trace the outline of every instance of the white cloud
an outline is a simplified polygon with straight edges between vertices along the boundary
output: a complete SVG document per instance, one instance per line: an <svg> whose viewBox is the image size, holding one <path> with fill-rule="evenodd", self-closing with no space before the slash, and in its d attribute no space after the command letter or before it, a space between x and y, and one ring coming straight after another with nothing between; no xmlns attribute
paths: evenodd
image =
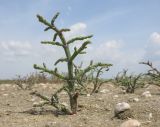
<svg viewBox="0 0 160 127"><path fill-rule="evenodd" d="M150 37L151 41L152 42L156 44L160 44L160 33L156 32L155 32L153 33L152 33Z"/></svg>
<svg viewBox="0 0 160 127"><path fill-rule="evenodd" d="M6 56L24 56L29 55L32 48L32 45L28 42L11 41L7 42L0 42L0 49L2 54Z"/></svg>
<svg viewBox="0 0 160 127"><path fill-rule="evenodd" d="M119 40L112 40L99 44L101 45L93 45L89 50L88 48L87 53L84 57L83 55L82 61L84 61L88 63L91 59L92 60L96 62L100 62L109 63L113 64L113 66L109 73L113 74L114 75L119 71L120 71L125 68L130 70L130 72L139 72L142 70L140 69L139 68L139 64L138 64L143 58L145 54L145 50L143 48L139 49L129 49L131 50L126 49L126 44L128 44L124 42Z"/></svg>
<svg viewBox="0 0 160 127"><path fill-rule="evenodd" d="M66 33L66 35L65 33L66 38L70 38L75 36L84 35L86 31L87 25L85 23L81 22L75 24L71 26L70 25L70 29L71 31Z"/></svg>

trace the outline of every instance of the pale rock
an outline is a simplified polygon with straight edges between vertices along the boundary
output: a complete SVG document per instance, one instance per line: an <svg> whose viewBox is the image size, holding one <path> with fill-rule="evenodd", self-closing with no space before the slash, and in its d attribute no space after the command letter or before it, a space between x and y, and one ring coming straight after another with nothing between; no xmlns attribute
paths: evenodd
<svg viewBox="0 0 160 127"><path fill-rule="evenodd" d="M150 92L151 91L146 91L142 93L142 96L147 98L152 96Z"/></svg>
<svg viewBox="0 0 160 127"><path fill-rule="evenodd" d="M138 98L134 98L133 101L135 102L139 102L139 99Z"/></svg>
<svg viewBox="0 0 160 127"><path fill-rule="evenodd" d="M35 107L40 104L38 102L34 102L33 105L33 107Z"/></svg>
<svg viewBox="0 0 160 127"><path fill-rule="evenodd" d="M148 119L151 120L153 117L152 113L149 113Z"/></svg>
<svg viewBox="0 0 160 127"><path fill-rule="evenodd" d="M36 99L37 98L32 98L31 100L33 103Z"/></svg>
<svg viewBox="0 0 160 127"><path fill-rule="evenodd" d="M63 95L67 95L67 92L63 91L60 93Z"/></svg>
<svg viewBox="0 0 160 127"><path fill-rule="evenodd" d="M108 89L104 89L99 92L101 93L108 93L110 91Z"/></svg>
<svg viewBox="0 0 160 127"><path fill-rule="evenodd" d="M0 89L3 91L5 91L5 89L3 88Z"/></svg>
<svg viewBox="0 0 160 127"><path fill-rule="evenodd" d="M44 90L46 88L48 87L45 85L42 86Z"/></svg>
<svg viewBox="0 0 160 127"><path fill-rule="evenodd" d="M138 121L133 119L130 119L126 121L121 124L120 127L140 127L141 125L142 124Z"/></svg>
<svg viewBox="0 0 160 127"><path fill-rule="evenodd" d="M90 97L90 94L87 94L87 97Z"/></svg>
<svg viewBox="0 0 160 127"><path fill-rule="evenodd" d="M120 97L117 95L112 96L115 98L116 98Z"/></svg>
<svg viewBox="0 0 160 127"><path fill-rule="evenodd" d="M54 89L51 87L49 87L49 89Z"/></svg>
<svg viewBox="0 0 160 127"><path fill-rule="evenodd" d="M129 110L131 107L128 103L124 102L116 104L114 111L116 115L117 114L123 111Z"/></svg>
<svg viewBox="0 0 160 127"><path fill-rule="evenodd" d="M69 105L65 102L60 103L66 107L69 107Z"/></svg>
<svg viewBox="0 0 160 127"><path fill-rule="evenodd" d="M3 96L8 96L8 94L3 94Z"/></svg>

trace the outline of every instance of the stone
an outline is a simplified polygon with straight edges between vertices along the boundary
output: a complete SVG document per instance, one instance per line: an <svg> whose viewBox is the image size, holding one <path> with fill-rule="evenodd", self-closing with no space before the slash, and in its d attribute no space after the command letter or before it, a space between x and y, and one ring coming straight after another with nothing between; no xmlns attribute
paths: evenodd
<svg viewBox="0 0 160 127"><path fill-rule="evenodd" d="M126 110L129 110L131 108L129 104L125 102L121 102L121 103L116 104L114 111L116 115L117 114Z"/></svg>
<svg viewBox="0 0 160 127"><path fill-rule="evenodd" d="M146 91L142 93L142 96L147 98L152 96L150 92L151 91Z"/></svg>
<svg viewBox="0 0 160 127"><path fill-rule="evenodd" d="M139 102L139 99L138 98L134 98L133 101L135 102Z"/></svg>
<svg viewBox="0 0 160 127"><path fill-rule="evenodd" d="M3 94L3 96L8 96L8 94Z"/></svg>
<svg viewBox="0 0 160 127"><path fill-rule="evenodd" d="M116 98L120 97L117 95L112 96L115 98Z"/></svg>
<svg viewBox="0 0 160 127"><path fill-rule="evenodd" d="M130 118L134 118L133 117L130 105L128 103L124 102L120 103L118 103L115 107L114 114L115 112L115 116L113 117L115 117L122 120Z"/></svg>
<svg viewBox="0 0 160 127"><path fill-rule="evenodd" d="M120 127L140 127L141 125L142 124L138 121L133 119L130 119L126 121L121 124Z"/></svg>
<svg viewBox="0 0 160 127"><path fill-rule="evenodd" d="M109 90L108 89L104 89L100 91L100 93L104 93L104 94L109 92Z"/></svg>
<svg viewBox="0 0 160 127"><path fill-rule="evenodd" d="M150 121L153 117L152 113L149 113L148 118Z"/></svg>

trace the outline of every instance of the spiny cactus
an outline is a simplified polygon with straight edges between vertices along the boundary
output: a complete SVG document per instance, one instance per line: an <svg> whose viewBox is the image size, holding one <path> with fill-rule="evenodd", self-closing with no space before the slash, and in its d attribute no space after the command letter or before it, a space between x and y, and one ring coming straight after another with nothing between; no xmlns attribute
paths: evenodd
<svg viewBox="0 0 160 127"><path fill-rule="evenodd" d="M126 93L134 93L136 88L140 87L140 86L144 85L140 80L140 79L142 76L142 74L134 75L127 75L127 71L129 70L123 70L123 72L119 72L115 78L115 84L122 86L126 87L125 88Z"/></svg>
<svg viewBox="0 0 160 127"><path fill-rule="evenodd" d="M152 62L148 61L146 62L140 62L140 64L143 64L149 66L150 68L146 74L148 76L149 76L150 79L151 77L150 83L152 83L158 86L160 86L160 70L159 70L155 67L153 66Z"/></svg>
<svg viewBox="0 0 160 127"><path fill-rule="evenodd" d="M59 73L57 68L56 68L53 70L50 69L46 67L45 63L41 66L35 64L34 67L34 68L39 70L42 72L46 72L55 76L65 81L66 83L62 89L62 90L52 95L56 95L56 96L52 96L55 98L53 99L44 98L37 93L33 93L33 94L38 96L47 101L52 105L59 110L63 109L64 106L58 103L57 98L57 94L63 90L65 90L68 94L70 102L71 113L69 114L75 114L77 111L77 100L79 95L79 91L80 90L76 89L76 82L88 72L95 68L100 67L108 67L113 65L111 64L107 64L101 63L91 64L80 72L80 73L75 74L74 71L75 67L74 65L74 61L77 56L81 54L85 54L86 52L84 51L91 42L87 39L89 39L93 36L92 35L86 36L82 36L73 38L67 41L64 35L64 32L68 32L71 30L67 28L59 29L55 26L55 21L59 15L59 13L56 13L54 17L52 18L51 22L49 22L41 16L39 15L37 15L37 17L39 21L40 22L46 26L47 27L43 30L46 31L51 30L55 32L51 41L44 41L40 42L43 44L47 44L60 47L64 50L65 54L65 57L58 59L55 63L55 65L59 64L61 62L66 62L67 66L67 76L65 76ZM70 45L76 42L79 41L83 42L82 44L79 48L75 47L73 52L71 52Z"/></svg>
<svg viewBox="0 0 160 127"><path fill-rule="evenodd" d="M78 88L81 89L82 93L80 94L90 94L90 95L94 93L98 93L101 86L105 83L111 80L105 80L100 78L100 77L103 73L105 71L109 71L109 67L107 66L96 66L92 68L89 72L84 74L79 78L76 80L76 84L80 87ZM74 65L75 69L74 73L76 74L74 75L78 75L82 73L83 72L82 65L83 64L82 62L80 66L78 66ZM90 61L90 65L89 63L88 67L92 65L93 63L93 61ZM91 85L93 85L93 88L91 88ZM88 90L88 89L89 86L89 89L92 89L90 90Z"/></svg>

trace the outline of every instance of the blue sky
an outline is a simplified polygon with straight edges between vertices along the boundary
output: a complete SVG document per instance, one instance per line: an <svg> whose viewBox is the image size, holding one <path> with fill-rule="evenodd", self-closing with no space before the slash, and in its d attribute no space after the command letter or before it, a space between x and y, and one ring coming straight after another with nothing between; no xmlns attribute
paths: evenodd
<svg viewBox="0 0 160 127"><path fill-rule="evenodd" d="M53 68L53 64L56 59L63 56L60 49L53 47L45 46L40 44L40 41L45 40L51 40L52 32L43 32L44 26L37 21L36 14L39 14L50 20L58 10L61 14L56 22L57 26L70 28L72 31L65 36L68 38L77 35L95 34L92 40L92 45L89 45L88 54L82 57L78 57L77 62L84 61L88 62L91 58L95 61L101 61L114 64L110 71L110 75L112 76L122 69L127 68L132 72L138 73L146 70L147 68L137 63L141 61L151 60L158 68L160 63L160 0L113 0L41 0L15 0L12 2L8 0L0 0L0 72L0 79L5 78L13 78L17 75L24 75L35 71L32 66L35 63L40 64L44 61L48 66ZM63 64L59 66L63 72L65 68Z"/></svg>

